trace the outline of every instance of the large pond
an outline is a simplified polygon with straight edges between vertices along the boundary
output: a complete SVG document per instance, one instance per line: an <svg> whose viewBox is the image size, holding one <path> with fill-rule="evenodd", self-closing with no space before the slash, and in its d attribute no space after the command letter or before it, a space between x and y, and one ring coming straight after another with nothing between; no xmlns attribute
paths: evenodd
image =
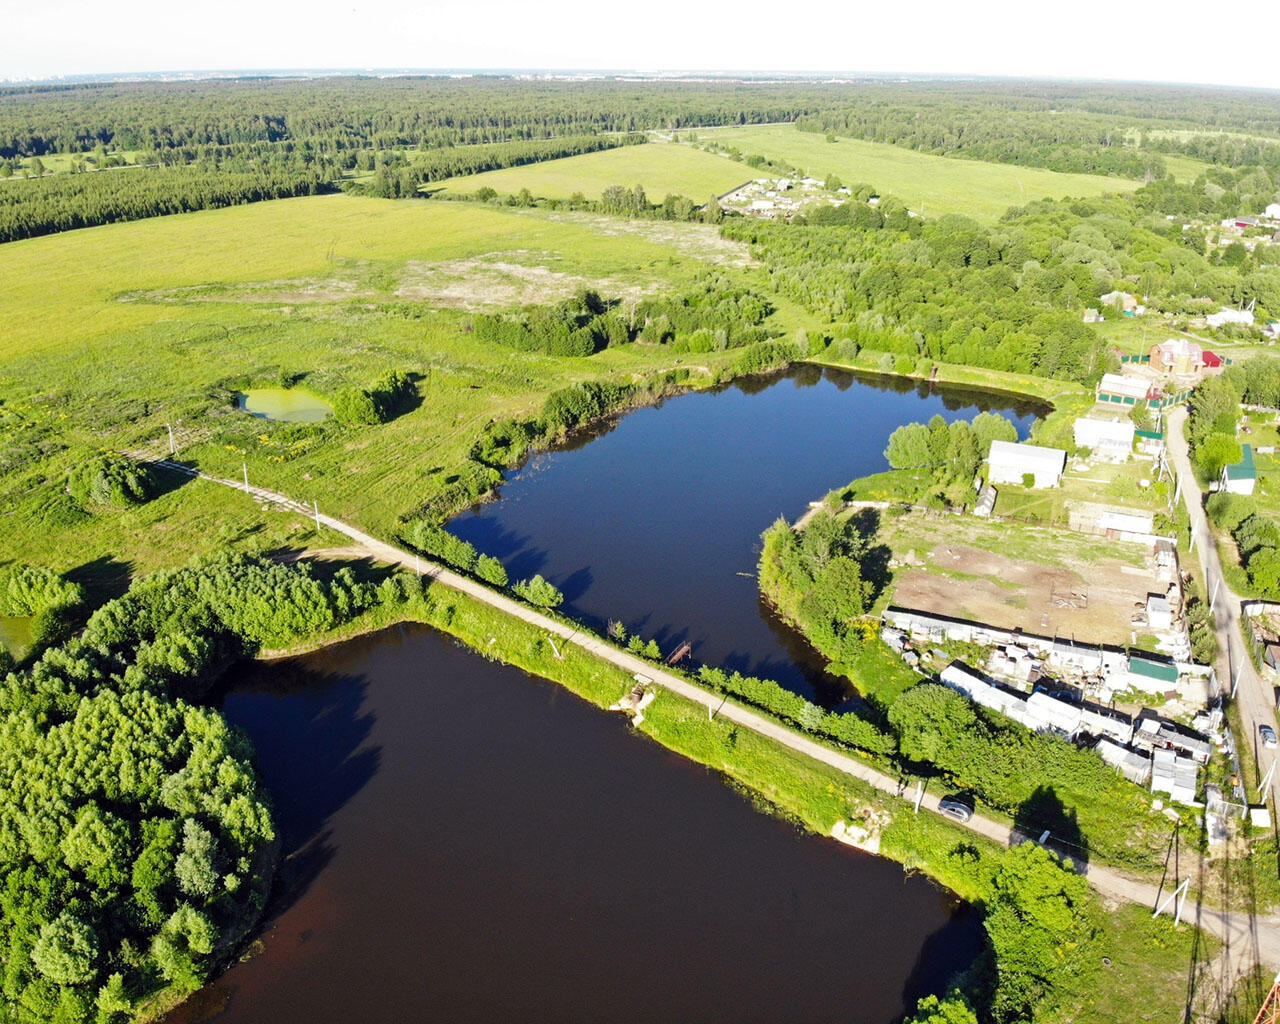
<svg viewBox="0 0 1280 1024"><path fill-rule="evenodd" d="M981 942L978 917L920 876L759 813L714 774L632 734L622 717L603 714L554 685L485 659L426 628L405 625L286 663L244 668L223 700L224 713L253 737L284 840L281 879L261 954L236 966L173 1016L188 1022L349 1024L354 1021L890 1022L972 960Z"/></svg>
<svg viewBox="0 0 1280 1024"><path fill-rule="evenodd" d="M452 520L449 529L504 562L513 580L541 572L565 593L567 613L601 629L613 618L669 651L688 639L696 660L775 680L795 690L836 702L844 688L825 674L809 647L775 619L760 598L755 577L762 531L781 514L793 522L815 500L855 478L888 468L883 455L889 434L901 424L940 414L949 421L995 410L1014 418L1023 437L1042 405L1001 394L804 367L779 377L741 382L714 393L692 393L631 413L561 449L540 454L507 476L498 498Z"/></svg>
<svg viewBox="0 0 1280 1024"><path fill-rule="evenodd" d="M333 409L324 399L302 388L261 388L236 393L236 407L257 417L275 421L294 422L319 422L332 415Z"/></svg>

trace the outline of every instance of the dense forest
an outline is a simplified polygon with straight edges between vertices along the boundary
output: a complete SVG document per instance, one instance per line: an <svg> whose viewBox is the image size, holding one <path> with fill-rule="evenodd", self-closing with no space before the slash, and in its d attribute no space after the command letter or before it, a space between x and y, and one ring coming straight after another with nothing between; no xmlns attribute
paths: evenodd
<svg viewBox="0 0 1280 1024"><path fill-rule="evenodd" d="M1181 154L1234 167L1252 165L1280 168L1280 116L1273 96L1263 92L1226 93L1188 87L1126 88L1108 85L987 82L897 84L880 89L862 88L835 105L798 119L801 129L886 143L924 152L1074 172L1157 178L1167 173L1160 153ZM1203 134L1188 139L1182 129L1193 127ZM1243 138L1254 132L1271 138Z"/></svg>
<svg viewBox="0 0 1280 1024"><path fill-rule="evenodd" d="M190 167L169 168L132 168L82 174L58 175L0 186L0 242L120 221L333 191L333 186L316 172L300 168L261 172L229 172Z"/></svg>
<svg viewBox="0 0 1280 1024"><path fill-rule="evenodd" d="M1162 154L1185 154L1230 168L1258 166L1280 176L1280 122L1272 97L1175 87L1068 86L1039 83L725 82L524 81L482 76L469 79L413 78L262 79L196 82L91 84L0 89L0 175L11 177L0 191L0 241L106 222L320 191L354 177L369 195L414 196L421 185L448 177L581 153L627 141L630 132L794 121L804 130L869 139L931 153L1050 168L1159 179L1166 175ZM82 181L19 181L33 172L29 160L71 153ZM123 154L149 171L95 172L120 166ZM159 168L186 169L185 174L160 175Z"/></svg>

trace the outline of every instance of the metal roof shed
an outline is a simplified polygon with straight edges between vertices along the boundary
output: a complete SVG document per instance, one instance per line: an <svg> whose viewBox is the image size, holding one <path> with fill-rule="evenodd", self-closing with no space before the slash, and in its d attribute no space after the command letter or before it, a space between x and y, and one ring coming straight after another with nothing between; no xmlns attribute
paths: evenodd
<svg viewBox="0 0 1280 1024"><path fill-rule="evenodd" d="M1021 484L1025 475L1033 476L1035 488L1056 486L1065 467L1066 454L1064 450L1033 445L994 440L991 444L989 456L990 482L995 483Z"/></svg>
<svg viewBox="0 0 1280 1024"><path fill-rule="evenodd" d="M1176 685L1179 675L1177 667L1173 664L1151 661L1130 655L1128 666L1129 673L1172 685Z"/></svg>
<svg viewBox="0 0 1280 1024"><path fill-rule="evenodd" d="M1144 754L1130 750L1107 739L1101 739L1095 749L1106 763L1118 769L1124 777L1139 785L1145 785L1151 777L1151 759Z"/></svg>
<svg viewBox="0 0 1280 1024"><path fill-rule="evenodd" d="M1226 466L1223 472L1223 481L1224 489L1231 493L1250 495L1254 492L1256 481L1256 468L1252 446L1246 443L1242 448L1242 461L1236 464Z"/></svg>

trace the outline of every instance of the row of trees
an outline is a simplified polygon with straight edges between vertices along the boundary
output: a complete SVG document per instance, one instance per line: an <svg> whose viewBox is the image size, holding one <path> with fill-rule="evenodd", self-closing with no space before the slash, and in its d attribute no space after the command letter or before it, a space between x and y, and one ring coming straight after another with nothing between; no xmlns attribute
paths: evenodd
<svg viewBox="0 0 1280 1024"><path fill-rule="evenodd" d="M510 142L432 150L418 155L401 167L379 166L369 184L351 184L350 190L377 197L394 198L415 196L424 184L481 172L539 162L645 142L643 134L617 136L582 136Z"/></svg>
<svg viewBox="0 0 1280 1024"><path fill-rule="evenodd" d="M76 175L58 175L7 184L0 191L0 242L109 223L332 191L330 179L313 170L297 167L282 170L233 172L189 167L172 168L135 168Z"/></svg>
<svg viewBox="0 0 1280 1024"><path fill-rule="evenodd" d="M926 424L915 422L898 427L891 434L884 454L892 469L928 469L945 482L972 480L980 464L988 458L992 441L997 440L1017 442L1017 427L1006 417L998 413L982 412L971 421L959 420L949 423L940 415L936 415Z"/></svg>
<svg viewBox="0 0 1280 1024"><path fill-rule="evenodd" d="M421 585L408 577L391 577L378 586L357 582L346 569L325 583L301 567L285 567L248 555L222 553L146 579L91 615L82 635L47 649L32 665L0 681L0 957L4 1020L114 1023L131 1018L157 990L169 986L183 993L195 989L258 916L264 904L276 847L275 828L245 740L214 710L189 702L201 696L224 666L245 652L290 643L348 619L376 601L407 600ZM75 596L38 569L13 574L5 591Z"/></svg>

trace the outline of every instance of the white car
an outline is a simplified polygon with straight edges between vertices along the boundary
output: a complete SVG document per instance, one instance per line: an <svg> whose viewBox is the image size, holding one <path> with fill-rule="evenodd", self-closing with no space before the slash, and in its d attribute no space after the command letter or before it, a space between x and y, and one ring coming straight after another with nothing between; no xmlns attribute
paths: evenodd
<svg viewBox="0 0 1280 1024"><path fill-rule="evenodd" d="M1270 726L1266 724L1259 725L1259 731L1263 746L1267 748L1275 748L1280 746L1275 730Z"/></svg>

